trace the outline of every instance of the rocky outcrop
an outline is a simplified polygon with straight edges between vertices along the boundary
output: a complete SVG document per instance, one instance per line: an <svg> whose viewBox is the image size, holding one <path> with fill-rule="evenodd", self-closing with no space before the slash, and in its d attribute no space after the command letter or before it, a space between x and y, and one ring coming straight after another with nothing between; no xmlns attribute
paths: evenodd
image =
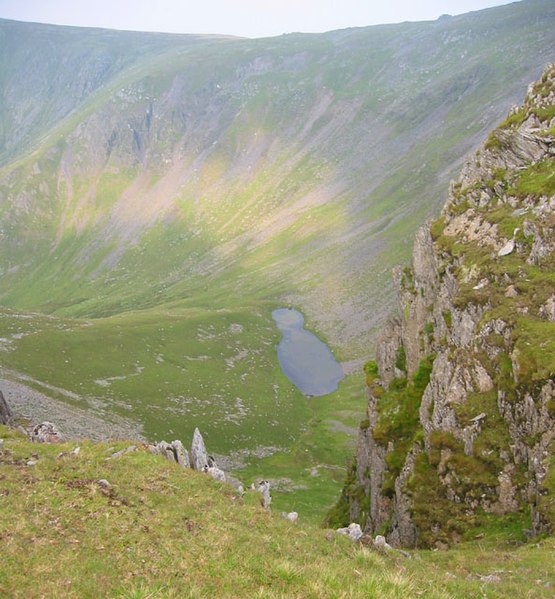
<svg viewBox="0 0 555 599"><path fill-rule="evenodd" d="M149 451L155 455L159 455L172 462L176 463L184 469L192 469L206 474L217 481L229 484L236 489L242 495L245 489L240 481L227 473L217 465L216 460L207 453L203 438L198 428L195 428L190 453L186 450L181 441L176 440L171 443L165 441L161 441L148 446ZM267 490L262 481L257 488L262 495L263 503L264 508L268 508L271 502L270 489L269 483L267 483Z"/></svg>
<svg viewBox="0 0 555 599"><path fill-rule="evenodd" d="M202 471L209 467L208 457L202 436L198 428L195 428L191 450L191 462L192 468L198 471Z"/></svg>
<svg viewBox="0 0 555 599"><path fill-rule="evenodd" d="M540 81L530 87L524 106L512 110L509 116L466 163L458 181L452 184L440 219L422 228L416 236L411 267L394 272L399 298L399 314L387 323L376 352L376 363L367 364L368 415L359 432L355 464L334 514L363 525L367 534L383 534L392 546L444 546L458 540L462 531L480 520L480 513L501 515L531 507L533 533L549 532L555 524L554 491L548 475L555 446L555 315L555 186L555 67L550 65Z"/></svg>
<svg viewBox="0 0 555 599"><path fill-rule="evenodd" d="M12 417L11 409L9 407L1 391L0 392L0 424L8 425L11 423Z"/></svg>
<svg viewBox="0 0 555 599"><path fill-rule="evenodd" d="M63 441L62 435L55 424L46 421L33 427L29 434L30 440L37 443L59 443Z"/></svg>
<svg viewBox="0 0 555 599"><path fill-rule="evenodd" d="M163 441L159 442L154 445L150 446L150 451L155 454L160 455L171 461L178 463L183 468L187 468L191 467L188 453L181 441L176 440L171 443Z"/></svg>

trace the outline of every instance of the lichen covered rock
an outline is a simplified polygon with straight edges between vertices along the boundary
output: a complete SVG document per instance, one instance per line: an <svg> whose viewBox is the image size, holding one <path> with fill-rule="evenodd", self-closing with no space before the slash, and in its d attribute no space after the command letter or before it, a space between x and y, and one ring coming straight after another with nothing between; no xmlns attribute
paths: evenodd
<svg viewBox="0 0 555 599"><path fill-rule="evenodd" d="M192 443L190 457L191 455L191 466L194 470L203 471L209 466L208 457L203 438L198 428L195 428Z"/></svg>
<svg viewBox="0 0 555 599"><path fill-rule="evenodd" d="M30 440L37 443L59 443L63 441L61 433L54 423L45 421L33 427L29 434Z"/></svg>

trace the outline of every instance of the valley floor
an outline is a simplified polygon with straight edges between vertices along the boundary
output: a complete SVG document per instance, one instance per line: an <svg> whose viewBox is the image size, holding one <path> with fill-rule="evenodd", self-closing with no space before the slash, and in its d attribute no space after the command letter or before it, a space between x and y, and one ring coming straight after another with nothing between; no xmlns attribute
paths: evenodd
<svg viewBox="0 0 555 599"><path fill-rule="evenodd" d="M271 306L261 303L255 311L242 309L220 311L196 309L170 313L158 310L130 313L103 319L71 319L0 309L0 387L13 411L33 423L45 420L55 422L67 439L87 438L96 441L121 438L152 441L180 439L188 446L195 426L201 430L211 453L215 454L223 467L248 484L257 479L271 479L276 505L285 511L297 511L315 524L320 524L340 493L366 403L364 380L359 363L345 364L349 373L334 394L307 399L283 376L277 360L276 345L280 337L271 317Z"/></svg>

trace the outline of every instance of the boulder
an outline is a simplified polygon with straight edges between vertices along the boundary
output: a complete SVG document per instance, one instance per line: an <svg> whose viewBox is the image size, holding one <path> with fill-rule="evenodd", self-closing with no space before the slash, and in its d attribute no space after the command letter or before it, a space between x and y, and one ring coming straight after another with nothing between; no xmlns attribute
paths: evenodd
<svg viewBox="0 0 555 599"><path fill-rule="evenodd" d="M175 456L175 461L183 468L189 468L190 464L189 455L182 442L178 440L174 440L171 445Z"/></svg>
<svg viewBox="0 0 555 599"><path fill-rule="evenodd" d="M374 540L374 547L379 551L384 551L391 550L392 548L387 542L384 536L380 535L377 535Z"/></svg>
<svg viewBox="0 0 555 599"><path fill-rule="evenodd" d="M195 428L191 449L190 457L191 459L191 466L194 470L203 471L209 466L208 461L208 457L202 435L201 434L198 428Z"/></svg>
<svg viewBox="0 0 555 599"><path fill-rule="evenodd" d="M282 517L290 522L295 523L298 521L298 513L296 512L289 512L291 513L282 512Z"/></svg>
<svg viewBox="0 0 555 599"><path fill-rule="evenodd" d="M363 533L359 524L357 523L351 523L348 527L340 528L335 531L338 533L347 536L354 541L358 541L363 537Z"/></svg>
<svg viewBox="0 0 555 599"><path fill-rule="evenodd" d="M29 435L31 441L38 443L60 443L62 440L62 435L56 426L50 422L46 421L35 426L31 431Z"/></svg>
<svg viewBox="0 0 555 599"><path fill-rule="evenodd" d="M518 292L514 285L510 284L507 288L505 292L505 297L510 298L514 298L518 296Z"/></svg>
<svg viewBox="0 0 555 599"><path fill-rule="evenodd" d="M498 256L502 257L510 254L514 251L515 247L515 243L514 240L509 240L498 252Z"/></svg>

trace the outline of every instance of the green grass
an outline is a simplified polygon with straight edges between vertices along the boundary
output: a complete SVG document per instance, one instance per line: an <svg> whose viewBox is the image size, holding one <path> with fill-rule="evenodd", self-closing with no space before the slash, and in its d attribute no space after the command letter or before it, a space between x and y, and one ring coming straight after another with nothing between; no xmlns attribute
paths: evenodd
<svg viewBox="0 0 555 599"><path fill-rule="evenodd" d="M10 597L62 596L67 597L307 597L369 597L392 598L424 596L443 599L483 595L489 597L548 597L550 590L546 585L553 580L552 540L517 547L510 529L499 530L493 546L489 539L465 541L455 552L414 552L412 561L395 554L385 556L301 521L296 526L261 508L258 495L251 492L240 498L233 489L192 471L186 471L141 449L116 459L106 459L124 444L82 444L79 456L56 457L60 451L70 451L75 445L32 445L14 432L0 426L4 446L0 453L0 530L3 546L0 568L0 593ZM501 580L493 585L482 582L479 577L497 572ZM96 481L107 478L113 489L103 492ZM39 461L34 467L25 465L31 457Z"/></svg>
<svg viewBox="0 0 555 599"><path fill-rule="evenodd" d="M419 368L410 381L395 379L390 385L389 389L379 398L377 406L379 417L377 422L371 433L375 440L385 447L393 442L393 450L388 453L385 459L387 466L383 488L384 495L392 496L394 492L394 484L405 462L407 454L413 444L416 435L421 430L419 411L423 393L428 384L433 363L434 356L430 356L421 361Z"/></svg>
<svg viewBox="0 0 555 599"><path fill-rule="evenodd" d="M526 384L533 384L538 381L552 377L555 373L555 323L534 319L518 318L518 332L516 342L516 352L515 357L518 363L518 375L521 381Z"/></svg>
<svg viewBox="0 0 555 599"><path fill-rule="evenodd" d="M519 173L515 187L510 191L519 197L524 197L528 195L532 195L538 197L543 195L550 196L555 194L555 159L547 159L530 167L523 172Z"/></svg>

